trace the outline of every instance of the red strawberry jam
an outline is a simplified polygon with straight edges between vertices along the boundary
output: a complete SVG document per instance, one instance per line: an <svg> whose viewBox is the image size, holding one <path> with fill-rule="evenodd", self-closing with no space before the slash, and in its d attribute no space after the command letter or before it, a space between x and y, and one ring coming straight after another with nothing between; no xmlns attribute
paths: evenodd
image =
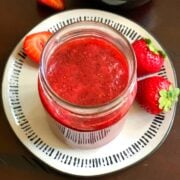
<svg viewBox="0 0 180 180"><path fill-rule="evenodd" d="M47 67L47 79L54 92L60 97L65 100L69 102L77 105L90 106L94 106L101 105L110 101L120 95L121 93L127 85L128 81L128 65L123 53L119 51L116 47L109 42L100 38L86 37L76 39L70 40L57 48L53 54L50 58L49 63Z"/></svg>
<svg viewBox="0 0 180 180"><path fill-rule="evenodd" d="M134 81L133 88L129 89L126 93L123 92L128 85L129 81L129 68L128 61L122 51L109 41L97 36L85 36L83 37L73 38L57 46L49 56L47 61L45 75L46 81L51 89L60 100L57 101L46 92L48 88L46 88L40 77L39 92L41 100L45 108L54 119L57 122L69 128L80 131L91 131L100 130L109 127L119 121L128 111L134 99L136 92L136 76L134 76ZM81 107L86 108L101 108L107 105L111 104L111 109L101 111L99 115L99 110L93 115L90 114L86 115L83 114L84 110L81 109L81 112L74 112L59 104L59 101L67 102L76 107L81 108ZM112 103L118 97L123 94L126 94L120 103L112 105Z"/></svg>

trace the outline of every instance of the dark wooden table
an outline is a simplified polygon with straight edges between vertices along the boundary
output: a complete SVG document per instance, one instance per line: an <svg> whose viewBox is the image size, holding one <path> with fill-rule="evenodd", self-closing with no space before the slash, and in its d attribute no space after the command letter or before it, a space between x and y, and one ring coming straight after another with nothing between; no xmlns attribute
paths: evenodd
<svg viewBox="0 0 180 180"><path fill-rule="evenodd" d="M167 52L171 58L175 68L179 86L180 84L180 48L179 44L180 40L180 0L154 0L150 3L142 7L127 11L118 8L114 9L107 6L101 6L93 0L66 0L66 9L83 8L93 8L106 10L128 17L142 26L153 34L167 51ZM19 141L13 132L9 125L3 110L2 102L1 100L0 107L0 179L4 180L7 179L23 179L21 178L30 179L77 179L74 177L56 172L38 160L31 154L28 151ZM36 0L18 0L14 1L10 0L1 0L0 7L0 74L1 82L2 80L3 72L9 55L15 46L24 35L38 23L56 12L55 11L37 5ZM161 147L149 157L133 166L125 170L96 178L98 179L120 179L131 180L129 179L148 180L162 180L179 180L180 178L180 107L178 106L173 127L168 137Z"/></svg>

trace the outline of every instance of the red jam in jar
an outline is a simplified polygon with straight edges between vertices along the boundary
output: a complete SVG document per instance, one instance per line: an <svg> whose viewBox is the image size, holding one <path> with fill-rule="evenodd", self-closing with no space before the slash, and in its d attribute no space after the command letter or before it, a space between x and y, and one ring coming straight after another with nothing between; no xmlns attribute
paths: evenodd
<svg viewBox="0 0 180 180"><path fill-rule="evenodd" d="M54 92L59 96L69 102L77 105L86 106L95 106L104 104L109 102L118 96L124 90L127 85L128 81L128 66L127 61L123 53L106 40L95 37L86 37L70 40L64 44L58 47L50 58L47 68L47 79Z"/></svg>
<svg viewBox="0 0 180 180"><path fill-rule="evenodd" d="M129 44L123 35L109 27L100 23L83 22L81 23L76 23L61 30L54 35L47 44L43 52L41 65L39 75L39 92L41 100L45 108L52 118L51 123L57 134L64 137L68 144L74 144L78 147L96 147L105 144L115 137L119 133L118 126L120 130L121 123L118 123L128 111L134 99L136 92L136 65L133 52ZM95 138L101 133L107 134L98 141L92 141L91 137ZM70 131L75 140L73 142L72 138L67 139L65 131ZM82 137L86 139L81 143L82 139L76 139ZM115 127L116 132L113 132Z"/></svg>

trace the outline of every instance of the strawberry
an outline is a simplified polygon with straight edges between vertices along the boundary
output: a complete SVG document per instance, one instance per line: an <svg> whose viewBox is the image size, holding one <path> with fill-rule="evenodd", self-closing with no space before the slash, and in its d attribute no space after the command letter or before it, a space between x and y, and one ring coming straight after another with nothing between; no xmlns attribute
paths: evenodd
<svg viewBox="0 0 180 180"><path fill-rule="evenodd" d="M178 88L174 88L169 80L163 77L157 76L153 76L155 77L151 77L138 81L138 86L136 99L139 104L148 112L152 113L153 114L158 114L162 112L166 112L170 110L172 106L178 99L178 95L180 94L180 90Z"/></svg>
<svg viewBox="0 0 180 180"><path fill-rule="evenodd" d="M64 0L38 0L39 3L43 5L47 6L54 9L55 10L59 11L64 9Z"/></svg>
<svg viewBox="0 0 180 180"><path fill-rule="evenodd" d="M23 44L23 48L28 57L35 62L38 63L40 62L40 57L43 49L45 45L48 40L52 35L52 33L47 31L43 31L43 32L34 33L27 36L26 36Z"/></svg>
<svg viewBox="0 0 180 180"><path fill-rule="evenodd" d="M137 73L138 77L149 74L154 73L160 71L161 68L164 62L165 55L164 52L161 51L156 49L152 43L150 39L146 39L142 38L142 39L137 40L132 43L132 46L136 56L137 62Z"/></svg>

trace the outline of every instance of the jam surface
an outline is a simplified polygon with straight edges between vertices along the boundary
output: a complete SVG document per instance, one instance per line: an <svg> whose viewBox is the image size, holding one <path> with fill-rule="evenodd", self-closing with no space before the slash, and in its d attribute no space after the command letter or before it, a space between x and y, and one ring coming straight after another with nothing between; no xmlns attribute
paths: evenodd
<svg viewBox="0 0 180 180"><path fill-rule="evenodd" d="M128 81L128 66L126 58L123 54L119 49L109 42L101 38L93 37L83 37L79 38L70 40L56 48L49 60L47 68L47 78L48 82L52 88L55 93L64 100L77 105L90 106L101 105L109 102L118 96L124 90L127 85Z"/></svg>

